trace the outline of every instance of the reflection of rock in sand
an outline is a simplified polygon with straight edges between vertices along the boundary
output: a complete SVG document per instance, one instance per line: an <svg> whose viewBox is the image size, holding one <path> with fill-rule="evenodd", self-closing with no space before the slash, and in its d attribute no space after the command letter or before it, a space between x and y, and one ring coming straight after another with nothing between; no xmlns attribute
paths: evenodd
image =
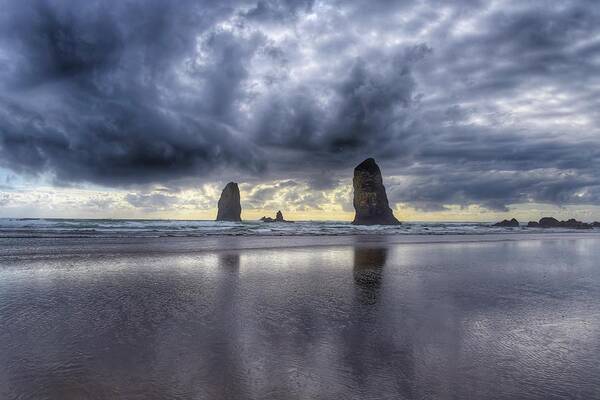
<svg viewBox="0 0 600 400"><path fill-rule="evenodd" d="M220 266L229 269L235 270L239 269L240 263L240 257L239 253L220 253L219 258Z"/></svg>
<svg viewBox="0 0 600 400"><path fill-rule="evenodd" d="M359 297L360 302L364 304L376 304L378 291L381 284L383 268L386 262L387 256L387 248L366 248L356 247L354 250L354 265L353 272L354 280L361 290Z"/></svg>

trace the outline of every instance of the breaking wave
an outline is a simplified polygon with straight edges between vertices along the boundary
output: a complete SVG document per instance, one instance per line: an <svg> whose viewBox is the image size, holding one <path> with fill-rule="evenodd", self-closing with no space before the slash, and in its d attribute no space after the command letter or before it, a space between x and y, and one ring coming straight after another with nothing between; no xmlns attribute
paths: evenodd
<svg viewBox="0 0 600 400"><path fill-rule="evenodd" d="M0 237L187 237L220 235L225 236L294 236L329 235L335 236L373 234L388 235L455 235L509 233L540 233L542 229L533 228L510 228L492 227L490 223L458 222L409 222L396 226L353 226L349 222L329 221L300 221L293 223L265 223L257 221L246 221L241 223L192 220L136 220L114 219L27 219L0 219ZM568 229L543 229L546 232L564 232Z"/></svg>

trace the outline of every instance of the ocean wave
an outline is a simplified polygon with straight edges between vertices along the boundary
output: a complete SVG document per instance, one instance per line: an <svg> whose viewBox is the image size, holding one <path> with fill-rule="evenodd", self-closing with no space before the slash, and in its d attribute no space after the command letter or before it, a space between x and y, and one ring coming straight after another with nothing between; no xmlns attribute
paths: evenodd
<svg viewBox="0 0 600 400"><path fill-rule="evenodd" d="M494 227L489 223L461 222L410 222L394 226L355 226L348 222L328 221L299 221L295 223L264 223L259 221L227 222L180 220L137 220L115 219L0 219L0 237L151 237L169 237L174 236L185 237L221 235L230 236L291 236L332 235L364 235L368 234L389 235L454 235L512 233L565 232L569 229L511 228Z"/></svg>

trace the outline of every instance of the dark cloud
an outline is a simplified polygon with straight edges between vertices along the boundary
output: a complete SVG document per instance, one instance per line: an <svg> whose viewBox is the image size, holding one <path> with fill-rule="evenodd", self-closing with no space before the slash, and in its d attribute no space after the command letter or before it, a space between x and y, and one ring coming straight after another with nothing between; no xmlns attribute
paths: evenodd
<svg viewBox="0 0 600 400"><path fill-rule="evenodd" d="M533 201L557 204L589 204L597 201L598 190L580 192L584 188L596 186L595 179L588 177L581 177L571 173L564 173L554 170L529 171L524 173L520 172L491 171L485 172L458 170L460 171L414 178L409 184L396 186L391 190L390 200L410 204L419 209L430 211L444 209L445 205L456 205L467 206L471 204L478 204L492 210L507 211L506 204L526 203Z"/></svg>
<svg viewBox="0 0 600 400"><path fill-rule="evenodd" d="M335 188L341 184L340 180L334 176L333 176L327 171L323 170L318 174L316 174L308 178L307 183L309 187L313 190L329 190Z"/></svg>
<svg viewBox="0 0 600 400"><path fill-rule="evenodd" d="M411 72L412 66L431 50L425 46L420 45L407 48L396 48L389 54L371 53L368 61L363 58L353 58L326 87L319 82L303 82L301 86L287 87L285 92L272 96L266 96L263 102L258 102L259 115L253 131L258 143L262 145L304 150L322 157L328 157L338 152L368 153L372 148L380 147L399 133L397 129L408 117L410 107L415 101L415 82ZM321 96L328 100L321 102L317 101Z"/></svg>
<svg viewBox="0 0 600 400"><path fill-rule="evenodd" d="M212 34L206 45L215 51L213 63L205 72L195 65L186 65L186 57L193 56L198 34L211 27L205 21L209 16L218 17L218 10L206 10L196 3L182 2L176 7L160 3L121 2L110 8L103 2L90 2L81 8L78 2L52 2L38 1L26 5L9 1L4 21L2 49L10 55L15 55L16 67L0 75L8 94L0 99L0 148L3 166L29 173L52 172L59 180L93 182L108 185L167 181L185 176L209 172L225 165L259 172L263 164L245 138L224 117L237 93L235 87L244 77L244 68L239 63L251 49L223 35ZM204 73L210 76L200 94L193 94L176 78L178 73L191 75Z"/></svg>
<svg viewBox="0 0 600 400"><path fill-rule="evenodd" d="M228 173L243 181L279 180L279 184L257 188L248 201L257 207L284 196L295 207L318 208L324 199L319 191L334 188L350 176L353 166L368 156L377 157L386 175L398 177L386 182L392 199L424 209L438 209L448 204L477 204L502 211L508 204L531 201L558 204L600 204L600 139L599 124L600 11L593 0L566 3L462 0L442 5L433 1L218 1L57 1L4 2L0 22L0 165L23 175L48 174L63 184L94 183L112 187L155 183L172 189L185 179L220 180ZM126 199L136 207L169 207L168 193L149 196L131 195ZM283 180L296 183L298 187L280 187ZM299 190L314 189L312 197Z"/></svg>

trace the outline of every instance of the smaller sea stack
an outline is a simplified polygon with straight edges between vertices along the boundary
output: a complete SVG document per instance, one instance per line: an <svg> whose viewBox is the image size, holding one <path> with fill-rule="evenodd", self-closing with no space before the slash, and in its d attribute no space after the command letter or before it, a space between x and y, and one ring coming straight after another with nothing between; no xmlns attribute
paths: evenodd
<svg viewBox="0 0 600 400"><path fill-rule="evenodd" d="M294 221L291 221L285 220L281 211L277 211L275 219L274 219L270 217L263 216L260 220L263 222L282 222L287 223L292 222Z"/></svg>
<svg viewBox="0 0 600 400"><path fill-rule="evenodd" d="M591 224L579 221L574 219L570 219L566 221L560 221L555 218L551 217L544 217L539 220L539 222L533 221L528 223L527 227L534 228L556 228L579 229L591 229L595 226L593 223Z"/></svg>
<svg viewBox="0 0 600 400"><path fill-rule="evenodd" d="M401 224L395 217L389 205L380 169L373 158L368 158L358 165L354 170L353 184L354 192L353 204L356 212L354 221L351 224L358 225L397 225Z"/></svg>
<svg viewBox="0 0 600 400"><path fill-rule="evenodd" d="M518 221L514 218L510 219L512 220L506 220L506 219L491 226L498 227L519 227L520 225Z"/></svg>
<svg viewBox="0 0 600 400"><path fill-rule="evenodd" d="M216 221L224 221L241 222L241 213L240 194L238 184L234 182L229 182L223 190L218 203L218 212Z"/></svg>

